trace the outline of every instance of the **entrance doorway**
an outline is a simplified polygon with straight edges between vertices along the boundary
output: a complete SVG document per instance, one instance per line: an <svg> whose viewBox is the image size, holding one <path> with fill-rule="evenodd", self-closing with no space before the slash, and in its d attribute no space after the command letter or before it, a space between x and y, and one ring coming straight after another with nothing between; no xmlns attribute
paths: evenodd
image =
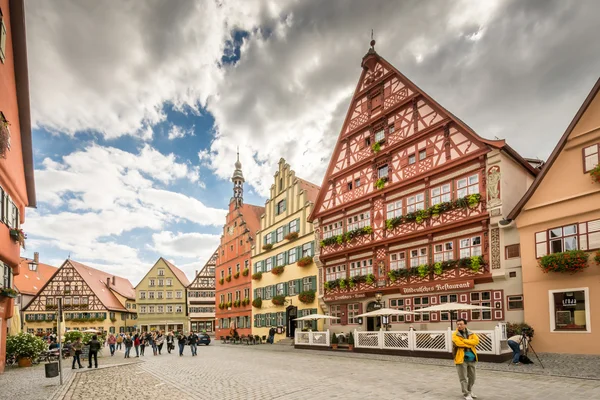
<svg viewBox="0 0 600 400"><path fill-rule="evenodd" d="M286 310L287 322L286 327L287 325L286 335L287 337L291 337L293 338L295 334L295 330L297 325L297 321L294 320L297 318L297 307L293 306L288 306Z"/></svg>
<svg viewBox="0 0 600 400"><path fill-rule="evenodd" d="M376 331L380 330L381 326L381 318L379 317L367 317L367 331ZM381 309L383 306L382 302L378 302L374 301L367 304L367 312L369 312Z"/></svg>

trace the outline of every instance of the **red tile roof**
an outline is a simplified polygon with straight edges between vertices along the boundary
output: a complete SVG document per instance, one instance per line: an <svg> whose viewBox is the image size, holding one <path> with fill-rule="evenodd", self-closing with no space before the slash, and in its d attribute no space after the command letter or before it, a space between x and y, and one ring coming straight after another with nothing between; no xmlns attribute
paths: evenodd
<svg viewBox="0 0 600 400"><path fill-rule="evenodd" d="M250 236L255 237L256 233L260 228L260 216L266 212L264 207L247 204L243 204L241 208L241 212L250 232Z"/></svg>
<svg viewBox="0 0 600 400"><path fill-rule="evenodd" d="M29 263L33 261L32 259L24 258L22 256L20 263L20 274L14 276L14 286L20 293L30 295L35 295L43 288L46 283L54 274L59 268L45 264L39 263L36 271L29 270Z"/></svg>
<svg viewBox="0 0 600 400"><path fill-rule="evenodd" d="M164 261L181 283L183 285L186 287L190 285L190 282L184 272L182 271L173 264L168 261L162 257L160 258Z"/></svg>
<svg viewBox="0 0 600 400"><path fill-rule="evenodd" d="M111 289L125 297L131 299L135 299L135 290L130 281L127 279L98 270L69 259L63 265L70 263L73 267L80 275L106 308L112 310L127 311L126 309L112 292ZM110 285L107 285L107 279L110 279ZM115 278L115 283L111 282L113 277Z"/></svg>

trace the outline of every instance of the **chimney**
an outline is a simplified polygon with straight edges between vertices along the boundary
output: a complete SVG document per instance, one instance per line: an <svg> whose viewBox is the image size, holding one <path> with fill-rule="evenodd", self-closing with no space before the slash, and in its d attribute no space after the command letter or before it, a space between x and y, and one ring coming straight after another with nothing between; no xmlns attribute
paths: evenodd
<svg viewBox="0 0 600 400"><path fill-rule="evenodd" d="M114 287L115 283L115 276L113 276L112 279L112 284Z"/></svg>
<svg viewBox="0 0 600 400"><path fill-rule="evenodd" d="M35 264L39 264L39 252L34 252L34 257L33 259Z"/></svg>
<svg viewBox="0 0 600 400"><path fill-rule="evenodd" d="M106 278L107 282L106 281L107 286L110 286L110 277L108 277Z"/></svg>

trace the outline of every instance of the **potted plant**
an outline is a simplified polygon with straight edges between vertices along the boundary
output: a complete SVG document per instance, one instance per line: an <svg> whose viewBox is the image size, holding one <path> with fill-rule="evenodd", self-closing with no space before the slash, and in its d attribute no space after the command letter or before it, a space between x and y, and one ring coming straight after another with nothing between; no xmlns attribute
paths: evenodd
<svg viewBox="0 0 600 400"><path fill-rule="evenodd" d="M600 164L598 164L590 171L590 175L594 183L600 183Z"/></svg>
<svg viewBox="0 0 600 400"><path fill-rule="evenodd" d="M262 249L266 251L268 251L272 249L273 248L273 244L266 244L262 246Z"/></svg>
<svg viewBox="0 0 600 400"><path fill-rule="evenodd" d="M240 272L237 272L232 276L236 279L238 279L240 275Z"/></svg>
<svg viewBox="0 0 600 400"><path fill-rule="evenodd" d="M375 183L375 187L380 190L384 188L385 187L385 183L388 182L388 177L380 177Z"/></svg>
<svg viewBox="0 0 600 400"><path fill-rule="evenodd" d="M298 295L299 301L303 302L308 304L313 302L315 299L315 291L311 290L307 290L309 291L304 291L302 292Z"/></svg>
<svg viewBox="0 0 600 400"><path fill-rule="evenodd" d="M331 336L331 345L333 349L337 349L338 347L338 339L336 334L334 333L332 333Z"/></svg>
<svg viewBox="0 0 600 400"><path fill-rule="evenodd" d="M353 351L354 347L354 337L352 331L350 331L348 339L349 351Z"/></svg>
<svg viewBox="0 0 600 400"><path fill-rule="evenodd" d="M283 266L277 266L273 268L272 267L271 273L275 275L281 275L284 271L285 267Z"/></svg>
<svg viewBox="0 0 600 400"><path fill-rule="evenodd" d="M539 265L545 273L551 272L568 273L573 274L581 271L589 266L588 263L589 254L580 250L575 250L559 253L555 253L547 255L541 258L539 262Z"/></svg>
<svg viewBox="0 0 600 400"><path fill-rule="evenodd" d="M595 254L594 260L600 267L600 251L597 251Z"/></svg>
<svg viewBox="0 0 600 400"><path fill-rule="evenodd" d="M298 232L290 232L283 238L289 241L292 241L298 238L299 236Z"/></svg>
<svg viewBox="0 0 600 400"><path fill-rule="evenodd" d="M30 367L32 364L32 360L37 359L47 348L46 343L40 338L27 333L19 333L15 335L8 336L6 340L6 351L7 355L12 356L14 355L17 359L20 367Z"/></svg>
<svg viewBox="0 0 600 400"><path fill-rule="evenodd" d="M16 298L18 294L19 293L15 290L11 288L1 288L0 291L0 297Z"/></svg>
<svg viewBox="0 0 600 400"><path fill-rule="evenodd" d="M297 262L297 266L302 267L304 267L312 264L313 262L313 257L309 256L305 257L303 257L298 260Z"/></svg>
<svg viewBox="0 0 600 400"><path fill-rule="evenodd" d="M220 278L219 280L219 284L223 285L224 283L224 278Z"/></svg>
<svg viewBox="0 0 600 400"><path fill-rule="evenodd" d="M249 268L245 268L242 272L243 277L244 276L248 276L249 272Z"/></svg>
<svg viewBox="0 0 600 400"><path fill-rule="evenodd" d="M285 301L285 296L281 295L275 295L277 296L273 296L271 300L274 305L279 306L280 306L284 305Z"/></svg>
<svg viewBox="0 0 600 400"><path fill-rule="evenodd" d="M262 272L257 272L252 275L252 279L257 281L261 279L262 277Z"/></svg>
<svg viewBox="0 0 600 400"><path fill-rule="evenodd" d="M261 308L262 304L262 300L259 296L252 301L252 306L256 308Z"/></svg>
<svg viewBox="0 0 600 400"><path fill-rule="evenodd" d="M231 282L232 277L233 276L229 275L224 279L228 282Z"/></svg>
<svg viewBox="0 0 600 400"><path fill-rule="evenodd" d="M16 242L20 244L23 249L25 249L25 241L27 238L27 236L22 229L12 228L14 229L10 229L9 234L11 239Z"/></svg>

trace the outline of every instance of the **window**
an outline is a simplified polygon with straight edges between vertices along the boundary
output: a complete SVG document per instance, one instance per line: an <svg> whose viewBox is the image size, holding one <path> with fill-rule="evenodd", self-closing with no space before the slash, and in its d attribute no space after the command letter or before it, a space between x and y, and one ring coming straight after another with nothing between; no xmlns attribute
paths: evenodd
<svg viewBox="0 0 600 400"><path fill-rule="evenodd" d="M270 272L272 269L273 265L273 261L272 257L270 257L266 259L265 262L266 267L265 268L265 272Z"/></svg>
<svg viewBox="0 0 600 400"><path fill-rule="evenodd" d="M413 298L414 309L415 311L429 306L429 297L417 297ZM418 313L413 316L415 322L426 322L430 321L430 314L428 313Z"/></svg>
<svg viewBox="0 0 600 400"><path fill-rule="evenodd" d="M302 257L308 257L313 256L312 244L314 243L310 242L307 242L302 245Z"/></svg>
<svg viewBox="0 0 600 400"><path fill-rule="evenodd" d="M148 291L148 298L150 299L154 299L155 297L155 293L154 291L150 291L149 293Z"/></svg>
<svg viewBox="0 0 600 400"><path fill-rule="evenodd" d="M519 244L515 244L513 245L509 245L505 246L505 255L506 259L516 258L520 257L520 246Z"/></svg>
<svg viewBox="0 0 600 400"><path fill-rule="evenodd" d="M431 193L430 204L433 205L451 201L451 184L445 184L438 187L431 189Z"/></svg>
<svg viewBox="0 0 600 400"><path fill-rule="evenodd" d="M166 312L168 313L172 313L173 311L173 306L171 305L167 305L166 308Z"/></svg>
<svg viewBox="0 0 600 400"><path fill-rule="evenodd" d="M7 32L6 27L3 20L1 10L0 12L0 60L3 64L5 62L6 52L6 44Z"/></svg>
<svg viewBox="0 0 600 400"><path fill-rule="evenodd" d="M350 276L363 276L374 273L373 272L372 259L365 259L367 260L354 261L350 263Z"/></svg>
<svg viewBox="0 0 600 400"><path fill-rule="evenodd" d="M224 294L221 294L220 297L220 303L224 303L225 302L225 298Z"/></svg>
<svg viewBox="0 0 600 400"><path fill-rule="evenodd" d="M523 298L522 294L517 296L507 296L507 309L510 310L523 310L524 308Z"/></svg>
<svg viewBox="0 0 600 400"><path fill-rule="evenodd" d="M348 316L348 323L351 324L358 324L359 319L355 316L360 314L360 304L358 303L354 303L352 304L348 304L347 308Z"/></svg>
<svg viewBox="0 0 600 400"><path fill-rule="evenodd" d="M578 289L573 289L553 290L549 291L551 332L590 332L590 328L589 323L590 319L589 288L580 288Z"/></svg>
<svg viewBox="0 0 600 400"><path fill-rule="evenodd" d="M288 253L288 263L291 264L296 262L297 260L297 249L295 248L291 249L290 249Z"/></svg>
<svg viewBox="0 0 600 400"><path fill-rule="evenodd" d="M178 313L182 313L182 305L176 305L175 312Z"/></svg>
<svg viewBox="0 0 600 400"><path fill-rule="evenodd" d="M336 266L326 267L326 281L332 281L338 279L345 279L347 274L346 273L346 265L338 265Z"/></svg>
<svg viewBox="0 0 600 400"><path fill-rule="evenodd" d="M460 239L460 258L466 258L474 256L479 256L482 254L481 243L481 236L473 236L475 237Z"/></svg>
<svg viewBox="0 0 600 400"><path fill-rule="evenodd" d="M155 306L151 305L150 307L149 305L149 313L154 313L155 311Z"/></svg>
<svg viewBox="0 0 600 400"><path fill-rule="evenodd" d="M228 267L228 276L231 276L232 274L232 268L230 267Z"/></svg>
<svg viewBox="0 0 600 400"><path fill-rule="evenodd" d="M352 185L353 185L352 181L351 181L347 183L347 189L348 191L352 190Z"/></svg>
<svg viewBox="0 0 600 400"><path fill-rule="evenodd" d="M297 232L299 231L298 226L298 220L294 220L289 223L289 232Z"/></svg>
<svg viewBox="0 0 600 400"><path fill-rule="evenodd" d="M491 307L491 292L488 291L484 292L471 292L470 295L472 305L477 305L487 307ZM471 320L492 320L492 310L485 310L471 310Z"/></svg>
<svg viewBox="0 0 600 400"><path fill-rule="evenodd" d="M240 271L240 264L238 264L240 263L236 264L236 273L239 273Z"/></svg>
<svg viewBox="0 0 600 400"><path fill-rule="evenodd" d="M395 126L394 124L390 124L389 126L388 124L388 133L392 133L395 132Z"/></svg>
<svg viewBox="0 0 600 400"><path fill-rule="evenodd" d="M273 237L272 232L268 234L266 234L265 239L265 244L272 244L272 241Z"/></svg>
<svg viewBox="0 0 600 400"><path fill-rule="evenodd" d="M394 309L403 310L404 310L404 299L391 299L390 302L390 308ZM403 322L405 321L405 317L404 315L401 315L397 316L391 316L390 321L390 322L394 323L399 322Z"/></svg>
<svg viewBox="0 0 600 400"><path fill-rule="evenodd" d="M176 297L177 299L181 299L182 297L182 291L177 291L176 293Z"/></svg>
<svg viewBox="0 0 600 400"><path fill-rule="evenodd" d="M401 252L397 253L392 253L390 256L390 270L406 269L406 263L405 252Z"/></svg>
<svg viewBox="0 0 600 400"><path fill-rule="evenodd" d="M354 183L354 187L357 188L359 188L361 184L360 178L356 179L355 179Z"/></svg>
<svg viewBox="0 0 600 400"><path fill-rule="evenodd" d="M577 250L577 225L569 225L563 227L555 228L548 231L549 245L549 253L557 253L565 251L573 250Z"/></svg>
<svg viewBox="0 0 600 400"><path fill-rule="evenodd" d="M276 231L276 242L280 242L283 241L284 235L284 231L283 227L279 227Z"/></svg>
<svg viewBox="0 0 600 400"><path fill-rule="evenodd" d="M584 172L586 173L590 171L595 168L595 166L599 164L600 160L599 159L599 152L600 144L594 144L583 149L584 165Z"/></svg>
<svg viewBox="0 0 600 400"><path fill-rule="evenodd" d="M340 235L342 232L342 222L340 221L332 224L326 225L324 225L323 230L323 238L326 239L335 236Z"/></svg>
<svg viewBox="0 0 600 400"><path fill-rule="evenodd" d="M273 295L273 286L268 286L264 288L265 295L265 299L271 299Z"/></svg>
<svg viewBox="0 0 600 400"><path fill-rule="evenodd" d="M385 133L383 128L375 132L375 142L379 142L385 139Z"/></svg>
<svg viewBox="0 0 600 400"><path fill-rule="evenodd" d="M365 138L365 147L369 147L371 144L371 142L370 137L366 137L368 138Z"/></svg>
<svg viewBox="0 0 600 400"><path fill-rule="evenodd" d="M225 274L224 276L224 270L221 270L220 273L220 278L223 279L224 279Z"/></svg>
<svg viewBox="0 0 600 400"><path fill-rule="evenodd" d="M149 286L153 287L154 285L155 287L155 279L150 279L149 284Z"/></svg>
<svg viewBox="0 0 600 400"><path fill-rule="evenodd" d="M408 164L410 165L415 164L416 160L416 155L414 154L412 154L408 156Z"/></svg>
<svg viewBox="0 0 600 400"><path fill-rule="evenodd" d="M147 307L145 305L141 305L143 306L140 306L140 313L146 313L147 311Z"/></svg>
<svg viewBox="0 0 600 400"><path fill-rule="evenodd" d="M341 311L341 306L339 305L331 305L329 311L329 315L333 317L338 317L338 319L334 319L330 320L330 324L334 325L335 324L340 324L342 314Z"/></svg>
<svg viewBox="0 0 600 400"><path fill-rule="evenodd" d="M285 313L280 312L278 313L277 314L277 326L283 326L284 324L284 317Z"/></svg>
<svg viewBox="0 0 600 400"><path fill-rule="evenodd" d="M387 178L388 176L388 167L389 166L385 165L378 168L378 178Z"/></svg>
<svg viewBox="0 0 600 400"><path fill-rule="evenodd" d="M285 295L284 284L285 283L280 283L276 285L276 295L281 296Z"/></svg>
<svg viewBox="0 0 600 400"><path fill-rule="evenodd" d="M457 194L457 198L462 198L468 195L472 194L479 193L479 176L477 174L464 178L458 179L456 182Z"/></svg>
<svg viewBox="0 0 600 400"><path fill-rule="evenodd" d="M386 216L388 220L393 218L402 216L402 200L400 199L389 203L388 203L386 207L387 212Z"/></svg>
<svg viewBox="0 0 600 400"><path fill-rule="evenodd" d="M285 199L280 201L277 204L277 215L282 214L286 209Z"/></svg>
<svg viewBox="0 0 600 400"><path fill-rule="evenodd" d="M440 243L434 245L434 262L448 261L454 259L453 248L453 243L451 240L450 242Z"/></svg>
<svg viewBox="0 0 600 400"><path fill-rule="evenodd" d="M164 269L158 269L158 276L164 276Z"/></svg>
<svg viewBox="0 0 600 400"><path fill-rule="evenodd" d="M161 287L163 286L164 282L164 280L162 279L158 279L158 286Z"/></svg>
<svg viewBox="0 0 600 400"><path fill-rule="evenodd" d="M414 249L410 251L410 264L411 268L415 268L419 266L419 265L423 265L428 263L427 252L427 248L425 247L421 247L423 248Z"/></svg>
<svg viewBox="0 0 600 400"><path fill-rule="evenodd" d="M240 290L236 290L235 295L235 299L236 301L241 300L240 298L241 294L241 291Z"/></svg>
<svg viewBox="0 0 600 400"><path fill-rule="evenodd" d="M157 308L157 312L160 313L164 313L164 306L162 305L158 305Z"/></svg>
<svg viewBox="0 0 600 400"><path fill-rule="evenodd" d="M166 286L172 286L172 279L168 278L170 279L166 279Z"/></svg>
<svg viewBox="0 0 600 400"><path fill-rule="evenodd" d="M427 157L427 153L425 149L419 151L419 159L420 161L425 159Z"/></svg>
<svg viewBox="0 0 600 400"><path fill-rule="evenodd" d="M284 258L284 253L278 253L276 257L276 266L283 266L285 265Z"/></svg>
<svg viewBox="0 0 600 400"><path fill-rule="evenodd" d="M173 297L173 292L171 291L167 291L166 294L166 298L168 299L172 299Z"/></svg>
<svg viewBox="0 0 600 400"><path fill-rule="evenodd" d="M406 205L407 203L406 209L407 213L411 213L415 212L419 210L425 210L424 195L423 193L419 193L408 197L406 200Z"/></svg>
<svg viewBox="0 0 600 400"><path fill-rule="evenodd" d="M296 290L296 281L289 281L288 284L288 288L287 290L288 296L293 296L297 294L295 288Z"/></svg>
<svg viewBox="0 0 600 400"><path fill-rule="evenodd" d="M162 291L158 291L157 294L157 299L162 299L163 297L163 293Z"/></svg>
<svg viewBox="0 0 600 400"><path fill-rule="evenodd" d="M369 211L352 216L347 219L347 231L351 231L371 225L370 220L370 212Z"/></svg>
<svg viewBox="0 0 600 400"><path fill-rule="evenodd" d="M307 291L312 290L313 285L312 282L313 277L304 277L302 281L303 289L303 291Z"/></svg>
<svg viewBox="0 0 600 400"><path fill-rule="evenodd" d="M146 299L146 292L142 291L140 291L139 296L140 299Z"/></svg>

